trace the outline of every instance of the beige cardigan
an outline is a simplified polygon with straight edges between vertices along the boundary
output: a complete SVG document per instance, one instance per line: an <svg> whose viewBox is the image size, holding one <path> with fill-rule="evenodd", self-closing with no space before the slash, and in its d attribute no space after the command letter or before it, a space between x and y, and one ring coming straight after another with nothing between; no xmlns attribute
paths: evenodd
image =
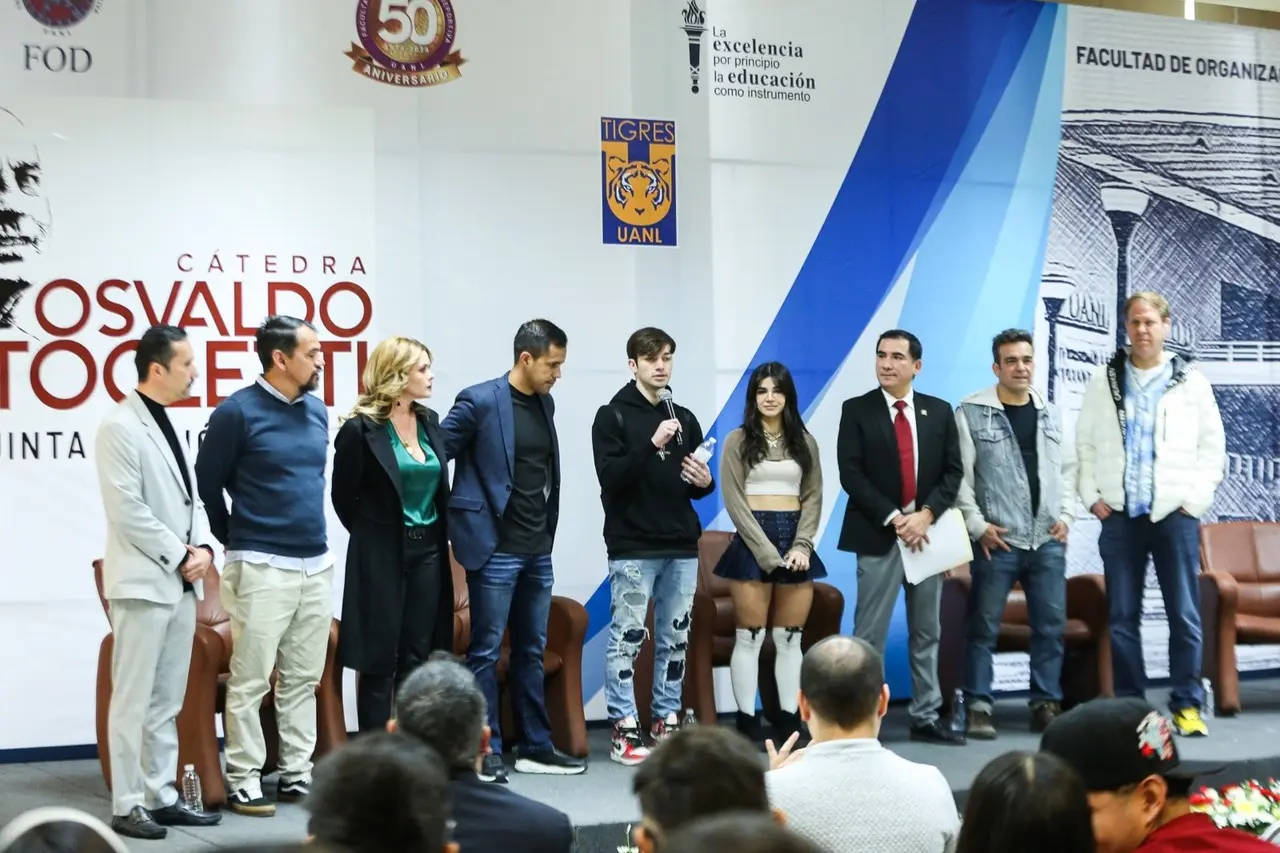
<svg viewBox="0 0 1280 853"><path fill-rule="evenodd" d="M725 506L738 534L754 556L763 571L768 572L786 565L784 557L769 540L752 514L745 491L745 485L748 469L742 458L743 429L734 429L725 439L720 458L720 485ZM800 493L800 517L793 547L812 553L822 511L823 486L818 445L812 435L805 433L812 460L810 471L802 477ZM786 448L781 446L776 448L767 448L766 458L772 460L788 459Z"/></svg>

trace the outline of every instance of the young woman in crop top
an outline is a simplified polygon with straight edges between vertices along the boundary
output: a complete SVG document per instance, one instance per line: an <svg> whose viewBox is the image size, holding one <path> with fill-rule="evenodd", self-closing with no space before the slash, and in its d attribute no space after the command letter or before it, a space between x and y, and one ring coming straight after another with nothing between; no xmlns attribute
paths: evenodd
<svg viewBox="0 0 1280 853"><path fill-rule="evenodd" d="M822 481L818 447L801 420L793 380L787 368L777 361L758 365L749 379L743 425L726 436L721 455L720 483L726 508L737 531L714 573L730 581L737 625L730 666L739 729L755 740L761 739L761 725L755 713L760 652L772 603L773 607L772 635L776 646L775 673L779 703L785 729L800 731L797 703L802 656L801 635L813 598L813 580L828 574L813 548L822 506ZM784 740L791 731L782 731L778 733Z"/></svg>

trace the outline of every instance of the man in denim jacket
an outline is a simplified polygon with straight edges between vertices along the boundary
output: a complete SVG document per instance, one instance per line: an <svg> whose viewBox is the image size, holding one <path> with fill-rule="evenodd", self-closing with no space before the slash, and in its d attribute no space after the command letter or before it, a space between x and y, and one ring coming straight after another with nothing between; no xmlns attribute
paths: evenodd
<svg viewBox="0 0 1280 853"><path fill-rule="evenodd" d="M1034 371L1033 337L1027 330L1009 329L995 336L992 345L996 385L965 398L956 410L964 477L956 503L977 546L971 568L972 586L968 601L965 691L968 710L968 737L993 740L997 735L991 720L993 656L1008 595L1015 582L1020 582L1026 596L1031 633L1030 652L1032 730L1042 732L1061 711L1061 676L1066 618L1065 545L1076 502L1076 463L1072 444L1064 442L1057 411L1031 387Z"/></svg>

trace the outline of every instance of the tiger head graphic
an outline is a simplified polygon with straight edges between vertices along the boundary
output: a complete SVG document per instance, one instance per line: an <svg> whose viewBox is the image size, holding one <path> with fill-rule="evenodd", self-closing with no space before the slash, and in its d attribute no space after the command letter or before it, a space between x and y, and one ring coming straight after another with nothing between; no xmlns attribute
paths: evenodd
<svg viewBox="0 0 1280 853"><path fill-rule="evenodd" d="M607 201L612 212L619 220L630 225L641 226L655 225L668 215L672 199L671 170L670 160L664 158L650 162L639 160L630 161L614 156L607 159L606 166L608 175L607 190Z"/></svg>

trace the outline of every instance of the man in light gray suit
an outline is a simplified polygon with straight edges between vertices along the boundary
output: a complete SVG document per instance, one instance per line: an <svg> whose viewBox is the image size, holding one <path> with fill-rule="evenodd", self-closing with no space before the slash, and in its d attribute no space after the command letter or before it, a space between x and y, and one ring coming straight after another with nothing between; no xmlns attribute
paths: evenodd
<svg viewBox="0 0 1280 853"><path fill-rule="evenodd" d="M203 596L203 579L212 569L212 539L203 505L193 489L194 473L164 408L187 397L198 374L186 332L174 326L158 325L147 330L139 342L135 358L139 383L104 419L96 436L95 459L107 522L107 542L103 566L103 590L113 631L112 692L108 724L113 806L112 828L119 834L140 839L164 839L168 826L208 826L218 823L221 816L187 808L176 790L178 752L177 717L183 705L195 631L196 598Z"/></svg>

